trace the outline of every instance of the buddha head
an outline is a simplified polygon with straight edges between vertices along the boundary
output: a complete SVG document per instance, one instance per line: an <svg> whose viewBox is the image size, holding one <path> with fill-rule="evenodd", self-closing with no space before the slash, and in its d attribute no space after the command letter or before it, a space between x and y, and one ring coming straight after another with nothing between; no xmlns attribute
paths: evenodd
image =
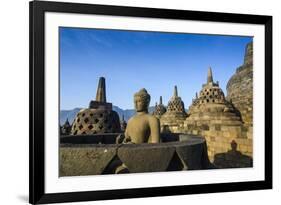
<svg viewBox="0 0 281 205"><path fill-rule="evenodd" d="M147 91L147 90L143 88L144 89L142 89L138 92L134 94L134 100L135 108L137 112L144 112L142 111L148 112L148 108L150 101L150 96Z"/></svg>

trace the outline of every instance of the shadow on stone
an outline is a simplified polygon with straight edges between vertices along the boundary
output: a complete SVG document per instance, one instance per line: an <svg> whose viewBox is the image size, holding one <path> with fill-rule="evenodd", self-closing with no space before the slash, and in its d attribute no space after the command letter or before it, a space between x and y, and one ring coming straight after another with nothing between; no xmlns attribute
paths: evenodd
<svg viewBox="0 0 281 205"><path fill-rule="evenodd" d="M231 143L231 150L225 153L220 153L215 155L214 160L214 165L218 168L240 168L253 167L253 159L250 157L246 155L244 155L239 151L237 151L237 144L234 139Z"/></svg>
<svg viewBox="0 0 281 205"><path fill-rule="evenodd" d="M184 169L184 166L181 160L176 152L175 152L173 156L167 169L167 171L179 171Z"/></svg>
<svg viewBox="0 0 281 205"><path fill-rule="evenodd" d="M67 139L68 143L64 143L60 144L60 176L79 176L86 175L109 174L137 173L165 171L196 170L211 168L207 153L207 147L205 139L202 137L191 135L178 134L174 135L169 134L165 139L169 142L161 143L121 144L88 144L94 141L95 136L89 137L91 136L82 137L81 141L75 139L75 142L71 143L71 139ZM179 141L171 141L175 138L179 139Z"/></svg>
<svg viewBox="0 0 281 205"><path fill-rule="evenodd" d="M74 176L91 175L102 174L110 162L112 162L116 155L117 145L106 145L108 146L100 145L77 145L61 145L60 150L60 176Z"/></svg>
<svg viewBox="0 0 281 205"><path fill-rule="evenodd" d="M104 170L102 174L115 174L118 168L121 169L118 167L121 167L123 163L117 155L108 163L108 164L106 168Z"/></svg>
<svg viewBox="0 0 281 205"><path fill-rule="evenodd" d="M210 162L208 155L208 152L207 143L204 143L203 146L202 156L201 161L203 169L213 169L217 168L214 164Z"/></svg>
<svg viewBox="0 0 281 205"><path fill-rule="evenodd" d="M175 147L167 145L168 144L127 144L129 145L124 145L119 148L118 151L118 156L128 169L130 173L153 172L158 171L162 171L166 170L172 157L175 152Z"/></svg>

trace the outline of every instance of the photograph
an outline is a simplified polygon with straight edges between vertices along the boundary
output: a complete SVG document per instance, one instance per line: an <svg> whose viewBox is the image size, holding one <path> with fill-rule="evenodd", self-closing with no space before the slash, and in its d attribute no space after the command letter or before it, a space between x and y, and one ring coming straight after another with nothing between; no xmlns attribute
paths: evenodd
<svg viewBox="0 0 281 205"><path fill-rule="evenodd" d="M272 16L250 14L135 7L61 2L34 1L30 2L30 56L29 84L30 92L29 189L30 203L49 203L150 197L268 189L272 189Z"/></svg>
<svg viewBox="0 0 281 205"><path fill-rule="evenodd" d="M254 40L253 36L166 32L111 29L103 29L76 27L59 27L59 53L59 121L58 125L59 139L59 177L113 174L122 174L156 172L201 170L253 168L253 141L255 137L253 133L253 76L254 72L253 61L254 50L253 46Z"/></svg>

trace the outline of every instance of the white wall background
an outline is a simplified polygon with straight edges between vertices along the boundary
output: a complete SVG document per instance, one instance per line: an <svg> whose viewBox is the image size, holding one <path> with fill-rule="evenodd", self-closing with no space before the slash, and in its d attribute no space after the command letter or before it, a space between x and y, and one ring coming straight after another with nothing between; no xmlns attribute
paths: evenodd
<svg viewBox="0 0 281 205"><path fill-rule="evenodd" d="M29 44L28 21L28 0L21 0L7 1L1 1L0 24L1 22L0 41L0 116L1 143L0 154L0 204L27 204L28 200L28 110L29 103L28 98L28 89L29 83L28 74L29 70L28 61L29 52L28 48ZM81 2L101 4L134 6L207 11L259 14L273 15L273 76L274 114L273 118L274 124L274 142L273 146L274 154L274 190L208 194L164 197L147 198L78 203L81 204L118 204L122 205L131 204L171 204L175 203L184 204L206 204L210 205L214 204L218 205L223 204L231 205L244 204L277 204L281 197L279 193L281 187L280 176L280 144L280 116L281 114L279 105L281 105L280 96L278 89L281 85L279 78L281 78L281 62L280 58L281 48L280 40L281 32L281 8L278 1L274 0L259 1L241 0L234 0L230 1L220 0L196 0L191 1L183 0L154 0L152 1L144 0L72 0L72 2Z"/></svg>

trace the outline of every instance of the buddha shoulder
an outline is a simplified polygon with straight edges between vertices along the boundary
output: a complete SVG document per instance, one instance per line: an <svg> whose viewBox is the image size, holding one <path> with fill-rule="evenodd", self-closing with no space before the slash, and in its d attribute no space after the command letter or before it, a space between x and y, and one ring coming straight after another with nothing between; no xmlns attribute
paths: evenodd
<svg viewBox="0 0 281 205"><path fill-rule="evenodd" d="M153 115L150 115L150 113L147 117L148 121L151 123L159 123L159 119Z"/></svg>

